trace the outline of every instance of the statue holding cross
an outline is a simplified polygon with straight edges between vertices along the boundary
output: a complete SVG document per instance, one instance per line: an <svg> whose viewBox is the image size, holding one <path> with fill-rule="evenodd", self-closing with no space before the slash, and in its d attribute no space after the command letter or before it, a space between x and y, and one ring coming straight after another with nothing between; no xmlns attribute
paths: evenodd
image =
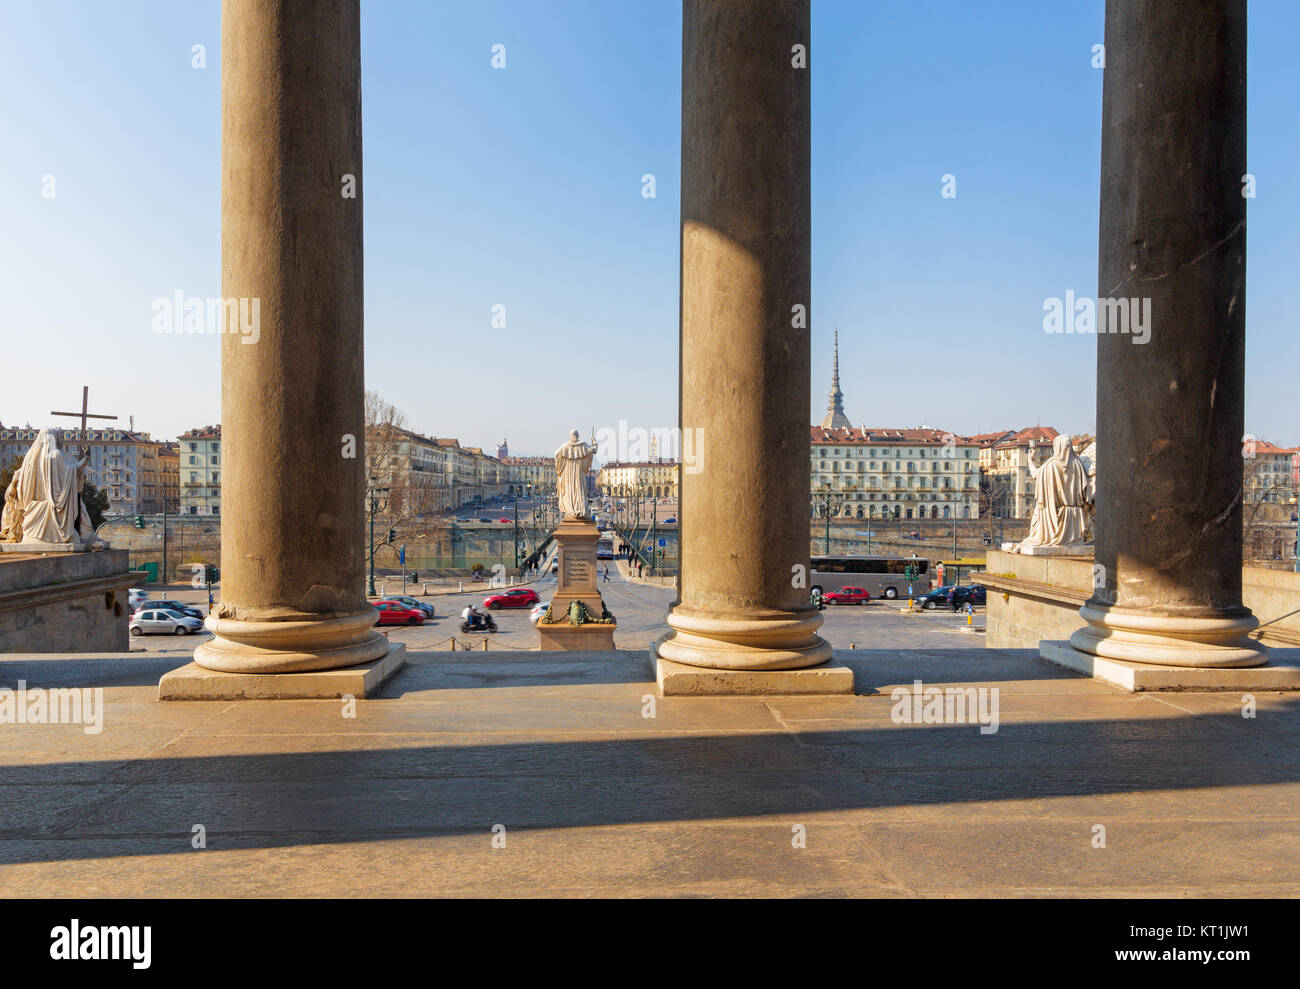
<svg viewBox="0 0 1300 989"><path fill-rule="evenodd" d="M75 459L62 452L58 430L46 427L40 430L5 491L3 510L0 516L0 541L6 551L68 552L103 548L103 543L97 538L81 494L90 457L85 431L88 418L116 419L112 416L88 414L88 387L84 387L81 413L51 412L52 415L80 416L83 442L80 456Z"/></svg>

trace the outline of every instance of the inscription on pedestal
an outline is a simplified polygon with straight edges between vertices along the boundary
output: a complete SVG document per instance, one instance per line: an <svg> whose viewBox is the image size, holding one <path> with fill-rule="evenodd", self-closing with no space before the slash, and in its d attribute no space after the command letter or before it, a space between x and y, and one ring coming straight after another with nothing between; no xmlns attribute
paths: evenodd
<svg viewBox="0 0 1300 989"><path fill-rule="evenodd" d="M577 584L587 586L594 585L594 575L589 560L582 558L568 558L565 562L564 585L570 585Z"/></svg>

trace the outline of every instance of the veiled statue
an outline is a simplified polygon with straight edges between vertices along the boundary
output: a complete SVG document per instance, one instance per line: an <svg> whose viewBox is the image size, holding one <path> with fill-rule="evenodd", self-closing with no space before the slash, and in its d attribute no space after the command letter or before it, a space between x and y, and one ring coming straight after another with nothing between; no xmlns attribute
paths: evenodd
<svg viewBox="0 0 1300 989"><path fill-rule="evenodd" d="M577 429L571 431L569 440L555 452L555 465L557 473L557 492L560 511L564 517L591 519L587 495L587 477L597 446L593 443L585 443L580 440Z"/></svg>
<svg viewBox="0 0 1300 989"><path fill-rule="evenodd" d="M1015 546L1015 551L1029 555L1041 555L1041 550L1088 552L1090 510L1095 498L1094 482L1095 472L1090 475L1089 468L1074 451L1070 436L1062 434L1054 438L1052 454L1039 466L1029 465L1034 487L1035 503L1027 538Z"/></svg>
<svg viewBox="0 0 1300 989"><path fill-rule="evenodd" d="M84 449L76 460L60 450L58 432L50 427L40 430L5 492L3 515L0 519L0 541L41 549L54 548L76 550L94 548L102 545L96 537L86 506L80 496L90 454Z"/></svg>

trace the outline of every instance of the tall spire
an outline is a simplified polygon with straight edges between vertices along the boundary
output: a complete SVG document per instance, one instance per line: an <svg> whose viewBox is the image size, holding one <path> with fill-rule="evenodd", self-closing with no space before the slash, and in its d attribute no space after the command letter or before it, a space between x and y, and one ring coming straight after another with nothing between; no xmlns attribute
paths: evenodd
<svg viewBox="0 0 1300 989"><path fill-rule="evenodd" d="M834 339L834 349L832 382L828 400L828 413L821 424L822 428L831 429L852 429L851 424L844 412L843 405L843 394L840 387L838 360L838 328L836 325Z"/></svg>

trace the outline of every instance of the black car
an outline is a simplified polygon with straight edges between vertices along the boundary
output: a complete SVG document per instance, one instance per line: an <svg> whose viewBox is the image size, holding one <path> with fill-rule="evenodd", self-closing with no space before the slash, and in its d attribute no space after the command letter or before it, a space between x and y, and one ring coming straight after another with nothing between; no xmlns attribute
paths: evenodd
<svg viewBox="0 0 1300 989"><path fill-rule="evenodd" d="M182 602L168 599L168 600L145 600L137 607L137 611L146 606L157 609L165 609L175 611L187 616L202 619L206 617L206 612Z"/></svg>
<svg viewBox="0 0 1300 989"><path fill-rule="evenodd" d="M961 606L969 602L974 605L984 605L986 600L986 591L982 585L962 585L955 588L955 595L956 603ZM944 585L916 598L922 608L929 610L948 607L948 592L954 589L950 586Z"/></svg>

